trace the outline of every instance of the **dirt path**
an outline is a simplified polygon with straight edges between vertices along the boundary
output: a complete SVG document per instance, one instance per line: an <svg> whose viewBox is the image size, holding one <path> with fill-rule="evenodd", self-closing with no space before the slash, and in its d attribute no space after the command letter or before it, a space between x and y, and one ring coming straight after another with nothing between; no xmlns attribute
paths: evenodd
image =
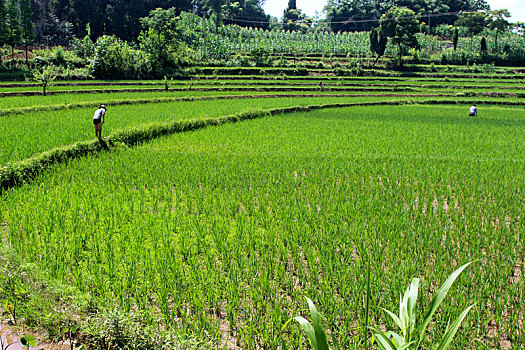
<svg viewBox="0 0 525 350"><path fill-rule="evenodd" d="M37 346L30 349L47 350L67 350L71 347L67 344L59 343L55 343L49 342L45 340L45 336L36 332L31 331L13 327L9 325L5 320L0 323L0 335L1 341L0 348L5 349L9 344L8 350L25 350L20 341L24 334L30 334L34 336L37 341Z"/></svg>

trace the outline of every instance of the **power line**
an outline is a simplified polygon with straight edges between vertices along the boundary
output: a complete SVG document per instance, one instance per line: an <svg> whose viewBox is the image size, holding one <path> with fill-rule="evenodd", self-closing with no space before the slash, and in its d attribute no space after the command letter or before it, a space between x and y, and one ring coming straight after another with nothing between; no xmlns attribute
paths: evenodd
<svg viewBox="0 0 525 350"><path fill-rule="evenodd" d="M390 21L398 19L406 19L436 17L456 16L460 14L460 12L448 12L444 13L422 14L418 14L413 16L409 16L393 18L387 18L383 20ZM347 19L339 21L334 21L333 18L330 18L330 23L335 24L362 23L379 22L381 19L364 19L358 20L351 17ZM273 22L267 21L256 21L248 20L237 18L223 18L226 20L238 22L258 24L269 24Z"/></svg>

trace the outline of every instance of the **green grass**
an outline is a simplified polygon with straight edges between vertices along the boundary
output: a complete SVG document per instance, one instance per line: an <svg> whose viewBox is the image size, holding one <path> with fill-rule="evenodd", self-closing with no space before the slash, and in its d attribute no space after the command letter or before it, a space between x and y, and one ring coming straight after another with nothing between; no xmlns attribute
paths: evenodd
<svg viewBox="0 0 525 350"><path fill-rule="evenodd" d="M524 108L485 108L479 118L467 118L463 106L384 106L326 110L265 118L175 135L139 147L72 161L37 179L35 183L8 192L0 198L0 216L9 232L9 243L20 256L60 282L70 284L91 295L101 305L117 306L123 309L160 310L166 323L174 324L186 332L205 338L207 334L220 343L225 331L231 332L231 342L245 348L276 348L284 343L295 349L305 343L299 328L281 327L303 307L303 296L310 296L343 348L359 348L362 340L355 330L362 318L366 271L365 254L371 256L371 325L379 326L387 321L378 307L392 310L410 278L420 276L426 288L420 291L422 308L426 309L436 286L447 277L454 266L479 259L454 286L456 298L436 318L436 324L427 329L431 339L442 335L448 319L476 301L455 340L456 348L470 348L475 337L492 349L506 336L517 346L525 341L519 329L522 316L523 270L523 168L525 164ZM220 103L206 108L220 110Z"/></svg>
<svg viewBox="0 0 525 350"><path fill-rule="evenodd" d="M1 117L0 134L5 135L0 140L0 165L26 158L36 153L44 151L54 147L94 138L94 128L92 122L93 108L77 108L79 109L38 112L21 115L9 115ZM103 128L103 135L107 135L114 131L153 122L160 122L181 119L203 118L214 116L225 115L258 108L273 108L300 105L323 104L334 102L344 102L349 100L345 97L314 97L310 98L275 98L253 99L186 101L167 103L108 106L106 123ZM379 100L387 98L362 97L352 99L352 102Z"/></svg>

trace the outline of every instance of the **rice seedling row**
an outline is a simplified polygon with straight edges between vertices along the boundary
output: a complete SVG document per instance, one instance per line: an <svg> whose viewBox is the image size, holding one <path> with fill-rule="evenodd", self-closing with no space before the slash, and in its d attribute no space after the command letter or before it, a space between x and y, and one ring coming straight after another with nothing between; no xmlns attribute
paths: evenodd
<svg viewBox="0 0 525 350"><path fill-rule="evenodd" d="M478 339L489 347L499 347L503 340L515 345L524 343L520 322L523 317L523 222L524 108L487 107L478 118L466 118L463 106L383 106L330 110L271 117L196 131L158 140L141 147L74 161L42 176L34 185L24 186L1 197L0 216L9 231L9 242L18 253L51 277L90 294L99 304L150 311L152 323L157 312L163 315L164 321L199 337L211 337L219 344L224 337L244 348L302 347L306 341L297 327L281 327L303 307L303 295L313 299L344 348L360 348L363 338L355 332L362 320L367 256L371 257L371 323L378 326L387 321L378 307L392 309L410 277L422 277L423 304L454 267L477 259L454 288L457 296L430 329L430 340L441 335L449 317L477 301L455 341L456 348L469 348L473 339Z"/></svg>
<svg viewBox="0 0 525 350"><path fill-rule="evenodd" d="M2 117L0 132L4 137L0 138L0 165L26 158L36 153L44 151L54 147L93 138L94 134L92 120L93 108L80 108L71 110L58 110L32 113L24 115L6 115ZM154 122L160 122L179 119L204 118L235 113L245 110L251 110L259 108L271 108L300 105L323 104L346 101L349 97L324 97L296 97L244 99L183 101L167 103L159 103L143 105L125 105L113 106L108 110L107 123L104 127L104 136L113 131ZM366 96L361 98L357 97L351 100L356 102L361 101L386 100L386 97L374 97Z"/></svg>

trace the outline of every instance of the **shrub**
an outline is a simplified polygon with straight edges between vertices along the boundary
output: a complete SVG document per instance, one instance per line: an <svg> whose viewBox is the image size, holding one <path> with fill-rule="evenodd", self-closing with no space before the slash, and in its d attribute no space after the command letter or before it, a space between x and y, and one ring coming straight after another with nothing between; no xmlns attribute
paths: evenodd
<svg viewBox="0 0 525 350"><path fill-rule="evenodd" d="M130 45L114 36L103 36L98 38L95 47L94 56L91 65L93 75L97 78L107 78L111 79L122 78L129 78L133 79L150 77L152 72L151 60L149 61L148 56L145 52L132 48Z"/></svg>

